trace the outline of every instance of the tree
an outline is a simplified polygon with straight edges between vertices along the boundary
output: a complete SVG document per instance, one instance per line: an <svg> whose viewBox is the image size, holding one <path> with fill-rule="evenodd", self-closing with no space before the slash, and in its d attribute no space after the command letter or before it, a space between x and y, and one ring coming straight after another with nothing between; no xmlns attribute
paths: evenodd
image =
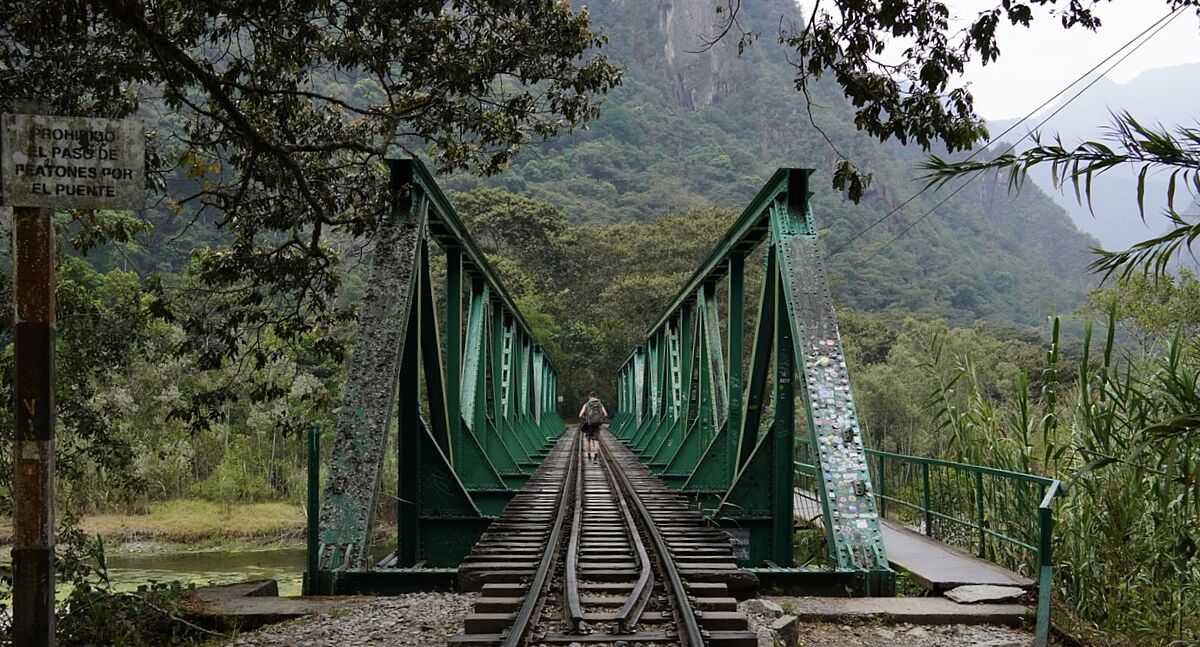
<svg viewBox="0 0 1200 647"><path fill-rule="evenodd" d="M506 287L513 289L518 283L531 284L541 293L553 296L566 275L585 269L571 254L574 242L566 216L554 205L494 189L477 189L469 192L453 193L452 200L473 238L497 268ZM521 276L513 270L537 267L538 273Z"/></svg>
<svg viewBox="0 0 1200 647"><path fill-rule="evenodd" d="M38 99L54 114L141 118L148 123L147 176L154 206L144 216L149 220L184 220L180 236L195 224L220 230L191 256L190 278L156 278L151 308L138 298L130 316L106 316L117 308L95 293L98 280L81 271L59 282L60 316L105 314L102 320L60 325L60 383L59 416L63 440L81 438L82 451L60 442L59 468L92 459L119 478L134 478L130 444L111 441L114 428L84 395L134 354L144 321L157 315L184 330L177 353L194 358L197 373L242 363L231 374L247 376L235 389L223 381L206 394L196 394L181 412L202 426L227 415L224 402L245 397L264 402L287 394L282 378L257 378L282 358L300 354L307 345L323 358L341 355L336 325L353 319L353 310L334 302L346 274L340 250L361 252L389 207L384 156L429 153L439 168L495 173L525 144L580 127L596 116L599 97L620 81L618 70L598 50L605 40L588 29L588 16L562 0L197 0L0 0L0 112L27 112L26 99ZM130 229L119 220L78 211L66 230L86 234L70 239L77 249L124 237ZM80 563L77 550L60 553L60 568ZM0 296L7 295L9 282L0 280ZM125 288L124 275L107 280ZM60 305L70 289L71 309ZM0 466L0 486L9 477Z"/></svg>
<svg viewBox="0 0 1200 647"><path fill-rule="evenodd" d="M1099 3L1076 0L996 0L994 6L965 21L956 20L946 0L831 0L806 3L813 8L803 24L782 20L777 39L795 49L797 56L791 61L796 70L795 85L804 94L828 73L855 107L855 126L882 141L894 138L903 144L915 143L927 150L940 141L949 152L968 150L988 137L986 125L975 111L973 97L963 77L968 64L976 60L985 65L997 61L1001 51L997 30L1002 21L1027 27L1035 20L1057 18L1065 28L1100 29L1103 10ZM743 29L738 20L742 0L727 0L718 10L717 34L712 42L736 33L743 48L759 36ZM851 199L858 200L871 180L839 152L840 160L834 176L835 187L848 190ZM1163 0L1164 6L1174 12L1196 7L1200 16L1200 0ZM892 43L907 44L901 52L887 50Z"/></svg>
<svg viewBox="0 0 1200 647"><path fill-rule="evenodd" d="M441 170L499 171L525 142L547 139L596 117L599 97L619 81L619 71L598 51L605 39L588 29L588 15L559 0L418 0L414 2L355 0L148 2L141 0L0 0L0 110L11 111L21 98L38 97L58 113L158 119L147 150L148 178L159 198L157 215L212 220L224 233L218 243L194 253L192 269L198 280L186 286L159 280L155 313L180 323L189 333L187 350L203 349L209 369L233 357L248 357L259 368L287 347L256 344L270 335L289 342L353 316L331 303L340 286L337 245L369 236L386 208L384 156L429 151ZM332 342L321 348L335 356L341 348Z"/></svg>
<svg viewBox="0 0 1200 647"><path fill-rule="evenodd" d="M1178 189L1190 196L1189 202L1200 198L1200 127L1178 127L1174 130L1143 125L1128 113L1113 116L1107 141L1086 141L1070 149L1056 137L1053 143L1044 144L1040 138L1035 138L1035 146L1019 154L1006 153L987 160L949 161L933 155L921 165L931 186L941 186L952 179L990 169L1005 169L1009 174L1010 188L1020 190L1030 168L1043 164L1051 165L1053 182L1060 189L1070 183L1078 200L1091 203L1091 188L1095 177L1114 168L1125 167L1138 169L1137 200L1141 217L1145 220L1144 199L1147 176L1153 173L1169 174L1167 190L1167 216L1172 228L1165 234L1139 242L1125 250L1114 251L1096 250L1098 256L1091 268L1105 273L1106 277L1115 273L1126 279L1139 268L1146 273L1165 274L1177 256L1191 250L1200 237L1200 217L1183 215L1175 208Z"/></svg>
<svg viewBox="0 0 1200 647"><path fill-rule="evenodd" d="M1112 312L1116 325L1137 338L1145 348L1168 349L1176 334L1194 349L1200 350L1200 281L1192 271L1184 270L1173 276L1150 277L1135 273L1090 294L1087 311L1107 317Z"/></svg>
<svg viewBox="0 0 1200 647"><path fill-rule="evenodd" d="M68 483L83 482L92 465L102 464L111 470L106 477L113 488L138 489L140 480L131 468L135 457L129 443L125 442L112 420L118 416L112 406L99 396L109 388L114 375L126 367L137 350L144 342L147 334L143 294L134 275L117 270L102 275L81 259L66 257L57 266L56 306L61 325L56 328L56 379L57 425L60 429L55 471ZM0 388L0 515L12 516L12 447L14 398L12 386L14 359L10 344L14 329L8 319L0 321L0 338L6 348L0 348L0 375L5 376ZM12 284L0 277L0 306L12 313Z"/></svg>

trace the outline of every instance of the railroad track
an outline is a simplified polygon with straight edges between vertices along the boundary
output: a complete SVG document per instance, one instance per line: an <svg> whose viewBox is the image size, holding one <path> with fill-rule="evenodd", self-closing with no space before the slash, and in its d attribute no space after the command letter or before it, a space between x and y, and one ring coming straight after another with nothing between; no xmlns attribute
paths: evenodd
<svg viewBox="0 0 1200 647"><path fill-rule="evenodd" d="M597 645L628 644L738 647L758 644L729 593L729 585L746 588L754 584L753 575L736 568L727 535L707 526L697 512L688 509L688 501L651 474L623 444L604 431L599 458L585 458L578 432L571 430L560 439L525 488L513 500L460 567L460 588L482 592L465 623L465 633L451 639L451 645Z"/></svg>

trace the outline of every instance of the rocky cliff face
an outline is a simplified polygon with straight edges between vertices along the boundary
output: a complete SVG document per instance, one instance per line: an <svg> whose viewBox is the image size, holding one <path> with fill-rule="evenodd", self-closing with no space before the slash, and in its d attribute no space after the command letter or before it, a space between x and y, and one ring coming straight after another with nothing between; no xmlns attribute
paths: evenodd
<svg viewBox="0 0 1200 647"><path fill-rule="evenodd" d="M738 16L740 29L735 27L716 43L711 40L720 33L726 13L717 13L717 7L726 7L722 0L604 0L590 4L595 22L611 35L611 55L620 60L638 60L640 65L655 68L676 104L688 110L698 110L720 102L721 98L754 81L752 74L759 46L752 47L739 57L738 41L742 28L764 35L764 41L774 41L781 17L790 20L796 18L796 7L788 0L742 0ZM634 14L653 18L653 23L627 19Z"/></svg>
<svg viewBox="0 0 1200 647"><path fill-rule="evenodd" d="M736 57L736 34L731 34L714 44L709 44L720 26L714 24L718 18L711 1L699 0L658 0L658 29L663 38L663 71L674 98L679 105L692 110L710 105L719 94L728 94L736 67L744 67Z"/></svg>

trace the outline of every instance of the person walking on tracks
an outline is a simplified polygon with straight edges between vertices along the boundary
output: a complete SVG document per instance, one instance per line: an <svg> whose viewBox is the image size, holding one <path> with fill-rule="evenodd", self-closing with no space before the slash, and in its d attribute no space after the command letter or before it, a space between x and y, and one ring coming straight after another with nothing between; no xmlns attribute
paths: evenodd
<svg viewBox="0 0 1200 647"><path fill-rule="evenodd" d="M602 423L608 417L608 413L603 404L596 396L595 391L590 391L587 400L580 409L579 416L583 421L581 428L584 434L584 449L590 459L595 459L599 450L598 438Z"/></svg>

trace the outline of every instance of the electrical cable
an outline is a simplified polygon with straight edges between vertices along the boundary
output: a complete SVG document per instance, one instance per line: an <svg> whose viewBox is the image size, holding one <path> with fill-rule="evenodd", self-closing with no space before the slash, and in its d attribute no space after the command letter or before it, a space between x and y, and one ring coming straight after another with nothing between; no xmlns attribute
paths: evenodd
<svg viewBox="0 0 1200 647"><path fill-rule="evenodd" d="M969 161L1014 130L1086 78L1110 60L1132 45L1136 41L1157 28L1155 35L1181 12L1182 7L1168 13L1104 58L1091 68L1011 125L1001 133L991 138L982 146L977 148L963 161ZM932 185L926 185L908 198L828 253L830 257L837 254L859 238L890 217L900 211L918 197L930 189ZM1124 55L1118 64L1143 45L1149 38ZM1059 110L1079 96L1078 92L1074 97L1065 104ZM1028 137L1028 133L1016 142L1018 143ZM1093 84L1099 79L1094 79L1084 90ZM945 203L944 199L938 206Z"/></svg>
<svg viewBox="0 0 1200 647"><path fill-rule="evenodd" d="M1094 78L1065 102L1037 124L1034 130L1038 129L1059 113L1106 75L1112 70L1152 39L1182 13L1182 7L1169 13L1141 34L1135 38L1135 40L1157 26L1156 30L1107 68L1103 74ZM982 175L985 169L980 169L971 176L944 198L886 243L875 250L864 262L869 262L875 258L884 250L933 213L973 181ZM1023 140L1030 136L1033 131L1030 131L1010 145L1001 155L1008 154Z"/></svg>

